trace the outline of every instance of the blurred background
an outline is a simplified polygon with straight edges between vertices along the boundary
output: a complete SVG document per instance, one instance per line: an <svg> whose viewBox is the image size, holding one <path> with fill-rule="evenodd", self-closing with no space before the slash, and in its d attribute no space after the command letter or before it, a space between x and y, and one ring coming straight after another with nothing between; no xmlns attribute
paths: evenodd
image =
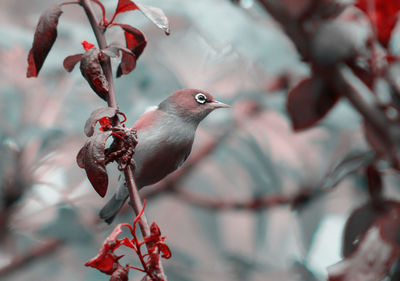
<svg viewBox="0 0 400 281"><path fill-rule="evenodd" d="M295 48L271 17L255 1L201 0L143 0L139 2L162 8L171 22L171 35L167 36L137 10L118 15L117 21L137 27L145 34L148 43L133 73L115 80L117 96L121 111L127 114L129 127L150 106L157 104L171 93L182 88L197 88L209 91L219 100L232 105L232 109L215 111L200 125L191 156L183 167L184 173L172 175L165 181L141 191L148 199L146 209L148 220L157 222L172 252L172 258L163 262L168 276L172 281L233 280L326 280L327 267L341 260L342 231L350 212L367 200L365 178L357 173L345 178L333 191L311 199L294 210L286 199L318 186L329 171L348 154L367 149L360 127L360 117L344 99L320 122L311 129L296 133L292 129L285 105L288 90L311 72L300 59ZM98 211L111 195L110 190L105 198L100 198L90 185L83 170L76 165L75 156L86 140L82 127L92 111L105 105L92 91L77 69L68 74L61 65L66 56L82 52L81 41L96 42L83 10L77 6L65 6L58 27L58 38L37 79L26 79L27 56L40 13L55 3L50 0L0 0L0 201L0 279L40 281L53 280L108 280L109 276L83 264L95 255L116 224L120 222L131 222L134 213L127 207L110 227L98 220ZM399 198L399 177L394 174L385 177L386 194L392 198ZM118 172L114 165L109 165L110 189L117 186ZM246 202L269 196L276 199L258 208ZM107 34L109 42L121 40L122 32L116 28ZM103 0L109 15L115 10L116 0ZM137 258L127 253L120 263L137 264ZM130 280L140 280L141 274L132 270ZM394 53L400 49L396 42L391 42ZM242 207L234 208L235 202L243 203Z"/></svg>

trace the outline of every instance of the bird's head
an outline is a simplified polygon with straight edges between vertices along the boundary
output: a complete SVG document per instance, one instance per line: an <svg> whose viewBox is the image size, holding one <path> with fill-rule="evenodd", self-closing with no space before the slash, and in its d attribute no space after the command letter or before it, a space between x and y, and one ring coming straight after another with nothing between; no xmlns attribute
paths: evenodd
<svg viewBox="0 0 400 281"><path fill-rule="evenodd" d="M209 113L218 108L229 108L230 106L221 102L215 100L213 96L209 93L201 90L193 89L185 89L175 92L162 102L160 103L159 108L169 113L175 114L187 120L191 120L197 122L197 123L204 119Z"/></svg>

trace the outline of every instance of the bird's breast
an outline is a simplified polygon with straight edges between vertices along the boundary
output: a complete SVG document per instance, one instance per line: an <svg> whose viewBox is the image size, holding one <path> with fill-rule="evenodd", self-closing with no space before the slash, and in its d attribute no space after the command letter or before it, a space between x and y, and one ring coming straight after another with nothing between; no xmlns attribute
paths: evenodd
<svg viewBox="0 0 400 281"><path fill-rule="evenodd" d="M138 130L138 144L135 150L134 159L136 163L135 177L137 185L140 187L153 184L157 182L178 168L186 159L190 153L194 138L195 129L188 124L183 123L171 118L166 118L159 121L152 126Z"/></svg>

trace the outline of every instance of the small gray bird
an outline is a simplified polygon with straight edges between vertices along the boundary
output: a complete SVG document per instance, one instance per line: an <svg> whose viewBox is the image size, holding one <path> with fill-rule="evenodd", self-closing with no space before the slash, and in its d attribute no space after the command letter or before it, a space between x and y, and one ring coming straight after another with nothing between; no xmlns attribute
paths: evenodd
<svg viewBox="0 0 400 281"><path fill-rule="evenodd" d="M137 121L134 126L137 131L138 144L135 149L134 159L136 164L135 174L135 180L139 189L145 186L153 184L159 181L182 165L190 154L195 135L196 130L199 124L209 113L218 108L228 108L229 106L214 99L211 94L204 91L193 89L186 89L175 92L159 104L158 107L143 114ZM100 211L100 217L108 223L111 223L129 196L129 192L126 186L123 184L118 187L116 192L113 196Z"/></svg>

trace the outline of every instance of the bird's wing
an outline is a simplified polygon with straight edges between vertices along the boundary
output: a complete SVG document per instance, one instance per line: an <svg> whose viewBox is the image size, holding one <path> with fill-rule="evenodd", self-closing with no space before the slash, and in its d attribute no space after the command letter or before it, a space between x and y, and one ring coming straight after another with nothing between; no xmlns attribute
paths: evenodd
<svg viewBox="0 0 400 281"><path fill-rule="evenodd" d="M152 109L148 110L142 115L139 118L134 125L134 129L135 127L138 131L141 130L151 127L158 119L159 115L158 107L153 107Z"/></svg>

